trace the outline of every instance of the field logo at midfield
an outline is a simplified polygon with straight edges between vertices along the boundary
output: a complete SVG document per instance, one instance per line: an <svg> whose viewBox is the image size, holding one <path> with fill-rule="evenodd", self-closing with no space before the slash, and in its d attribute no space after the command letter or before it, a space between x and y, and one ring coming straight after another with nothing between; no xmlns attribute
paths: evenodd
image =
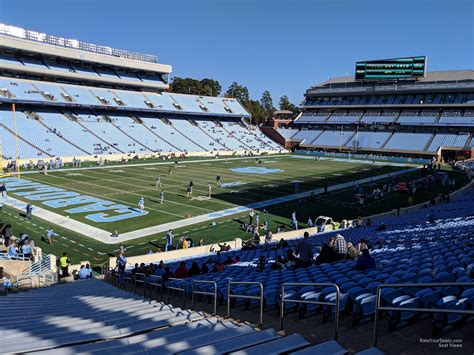
<svg viewBox="0 0 474 355"><path fill-rule="evenodd" d="M283 170L274 168L258 167L241 167L239 168L235 168L229 169L232 171L237 173L256 174L266 174L283 172Z"/></svg>
<svg viewBox="0 0 474 355"><path fill-rule="evenodd" d="M142 216L148 214L148 211L141 212L137 209L121 204L116 204L113 202L90 196L82 195L78 193L64 190L64 189L24 179L12 178L1 178L0 183L5 183L9 192L24 199L34 201L41 201L41 203L52 208L61 208L59 209L69 208L64 211L71 214L84 213L89 213L84 217L97 223L112 222ZM113 212L112 214L104 213L104 211Z"/></svg>
<svg viewBox="0 0 474 355"><path fill-rule="evenodd" d="M234 182L222 183L221 186L223 188L227 188L239 186L246 185L246 183L241 181L238 181Z"/></svg>

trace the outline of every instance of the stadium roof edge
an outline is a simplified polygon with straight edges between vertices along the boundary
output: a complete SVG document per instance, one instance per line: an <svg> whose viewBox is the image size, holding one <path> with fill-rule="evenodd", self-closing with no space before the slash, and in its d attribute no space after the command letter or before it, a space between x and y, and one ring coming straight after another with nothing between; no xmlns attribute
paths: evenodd
<svg viewBox="0 0 474 355"><path fill-rule="evenodd" d="M461 70L456 70L434 71L427 72L425 77L417 79L418 82L423 82L423 83L439 81L474 81L474 69L463 69ZM345 76L341 77L334 77L319 84L311 87L319 87L334 84L354 83L359 81L355 80L354 76Z"/></svg>

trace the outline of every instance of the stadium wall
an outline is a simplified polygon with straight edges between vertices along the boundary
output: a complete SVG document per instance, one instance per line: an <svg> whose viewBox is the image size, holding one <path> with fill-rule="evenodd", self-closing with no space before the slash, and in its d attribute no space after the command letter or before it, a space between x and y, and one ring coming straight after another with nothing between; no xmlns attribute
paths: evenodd
<svg viewBox="0 0 474 355"><path fill-rule="evenodd" d="M205 255L209 254L212 248L217 251L221 248L216 244L209 244L211 245L198 246L186 249L179 249L166 252L157 253L134 256L127 257L128 264L143 263L147 264L152 263L157 263L162 260L164 262L201 255ZM317 234L317 227L308 228L275 234L274 233L272 241L277 242L283 238L286 240L301 238L304 232L308 232L312 236ZM230 241L219 243L220 244L227 243L233 250L242 248L242 240L237 237L234 241ZM112 270L116 265L116 257L109 257L109 266ZM260 239L262 245L264 242L264 238L263 235Z"/></svg>

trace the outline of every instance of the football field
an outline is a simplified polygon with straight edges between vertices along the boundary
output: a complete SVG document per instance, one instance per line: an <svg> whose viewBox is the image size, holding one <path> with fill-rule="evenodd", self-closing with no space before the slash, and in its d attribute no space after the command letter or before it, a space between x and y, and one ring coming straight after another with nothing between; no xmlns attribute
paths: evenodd
<svg viewBox="0 0 474 355"><path fill-rule="evenodd" d="M349 163L326 160L305 159L295 156L272 156L264 158L223 159L196 161L176 160L168 163L123 165L119 166L50 171L46 175L38 173L23 174L22 178L29 184L24 187L9 186L10 195L26 202L36 203L41 207L110 232L117 230L122 233L196 216L253 204L318 188L394 171L401 168L390 166L374 166L357 162ZM140 198L144 198L144 211L140 212L139 203ZM188 196L187 190L191 181L193 185L192 195ZM217 175L221 177L219 187L216 182ZM55 187L65 191L54 191ZM159 197L163 194L163 204ZM157 187L158 176L160 181Z"/></svg>
<svg viewBox="0 0 474 355"><path fill-rule="evenodd" d="M345 188L317 198L311 203L308 198L296 198L292 195L330 186L408 169L408 166L391 166L360 161L317 160L313 158L293 155L278 155L256 158L182 159L163 162L145 160L127 164L100 167L94 166L73 169L67 168L48 172L47 176L38 172L23 172L19 186L9 186L9 196L111 233L116 230L122 235L131 232L169 223L181 223L174 231L177 237L184 235L189 236L196 242L202 238L206 244L233 239L239 237L245 240L251 237L239 228L241 223L248 220L248 207L260 206L255 208L260 214L260 223L267 221L272 232L281 226L289 230L291 212L296 211L300 226L304 227L308 217L314 219L320 215L328 215L339 221L345 218L354 218L390 210L394 205L389 201L381 201L361 210L354 198L354 187ZM105 261L108 253L115 253L118 244L105 244L59 226L54 226L58 235L52 246L40 241L51 222L34 217L32 221L26 220L17 210L4 206L3 221L13 225L14 233L27 232L46 251L58 254L66 249L78 258L89 259L95 264ZM160 232L125 242L129 255L143 254L151 249L155 251L163 243L164 233ZM417 171L396 177L396 181L405 181L419 175ZM199 223L186 223L194 217L206 215L207 219ZM187 187L192 180L193 184L192 198L187 196ZM143 196L145 208L141 213L138 203ZM164 202L160 203L160 191L164 192ZM218 187L215 178L221 176L221 183ZM159 175L161 187L155 186ZM209 185L211 185L211 197L209 198ZM382 185L388 179L377 182Z"/></svg>

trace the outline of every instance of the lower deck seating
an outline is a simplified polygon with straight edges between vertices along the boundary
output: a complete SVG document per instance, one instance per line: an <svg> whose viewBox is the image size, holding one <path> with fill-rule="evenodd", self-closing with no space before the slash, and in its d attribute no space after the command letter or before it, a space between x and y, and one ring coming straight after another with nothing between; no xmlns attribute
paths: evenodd
<svg viewBox="0 0 474 355"><path fill-rule="evenodd" d="M28 116L19 110L16 115L19 140L19 158L24 159L32 159L54 157L66 157L128 153L133 154L143 154L157 152L196 152L261 150L278 152L280 148L277 144L271 141L258 130L252 130L236 121L226 122L222 128L210 118L197 121L193 125L188 116L163 120L157 117L131 117L124 115L97 116L92 114L75 114L51 110L34 112ZM16 156L16 146L13 135L14 127L13 113L8 110L0 110L1 122L6 128L0 127L2 134L3 158L10 159Z"/></svg>
<svg viewBox="0 0 474 355"><path fill-rule="evenodd" d="M385 144L385 149L403 151L423 151L433 134L423 133L414 133L396 132L390 139L386 145Z"/></svg>
<svg viewBox="0 0 474 355"><path fill-rule="evenodd" d="M129 353L183 353L192 354L236 352L242 354L271 353L278 351L274 346L287 351L294 351L305 347L310 344L298 334L283 338L272 329L261 331L249 325L241 324L231 320L224 321L196 312L174 307L157 301L145 302L142 298L113 287L102 281L91 279L8 295L0 300L2 311L2 321L0 325L0 346L3 353L19 353L32 352L51 355L56 354L97 353L106 354Z"/></svg>

